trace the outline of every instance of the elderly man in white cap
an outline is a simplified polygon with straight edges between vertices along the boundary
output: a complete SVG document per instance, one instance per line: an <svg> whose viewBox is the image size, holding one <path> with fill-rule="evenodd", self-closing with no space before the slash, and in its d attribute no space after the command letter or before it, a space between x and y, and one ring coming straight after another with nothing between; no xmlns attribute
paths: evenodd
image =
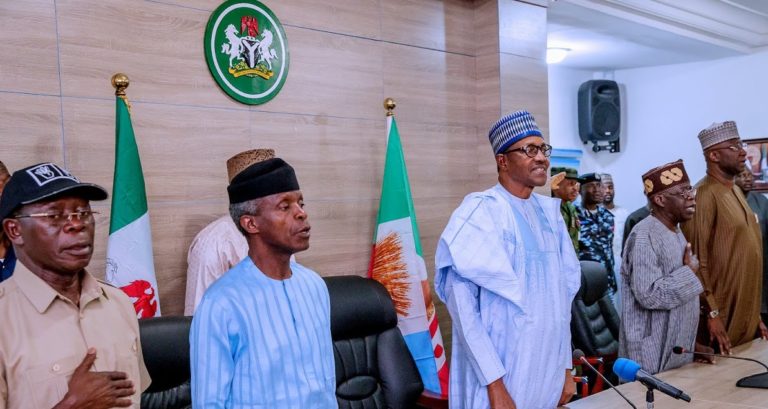
<svg viewBox="0 0 768 409"><path fill-rule="evenodd" d="M760 229L757 218L748 205L742 193L734 183L734 177L744 169L746 154L735 123L731 120L721 123L717 123L701 131L698 136L703 150L707 166L707 174L697 185L697 208L693 219L682 225L683 232L690 243L700 262L698 274L704 289L701 300L702 310L697 341L708 346L719 347L720 352L728 354L732 347L749 342L757 336L768 337L768 332L760 317L762 281L762 245Z"/></svg>
<svg viewBox="0 0 768 409"><path fill-rule="evenodd" d="M437 247L435 284L438 295L446 304L453 320L453 344L449 406L456 409L504 408L549 409L569 401L576 389L570 371L572 364L570 328L571 302L580 285L580 267L568 231L559 210L560 200L532 193L533 188L546 184L551 150L530 113L519 111L502 117L491 129L489 135L498 170L498 184L487 190L469 194L451 217Z"/></svg>

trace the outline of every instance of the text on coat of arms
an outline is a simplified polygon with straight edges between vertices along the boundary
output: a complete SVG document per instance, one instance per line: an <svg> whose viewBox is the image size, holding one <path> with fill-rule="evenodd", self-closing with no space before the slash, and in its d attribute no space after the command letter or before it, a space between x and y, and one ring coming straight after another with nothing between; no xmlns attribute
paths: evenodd
<svg viewBox="0 0 768 409"><path fill-rule="evenodd" d="M272 48L273 36L272 31L266 28L259 34L258 20L253 16L242 16L239 31L234 24L230 24L223 30L226 41L222 44L221 53L229 56L229 67L228 72L236 78L243 76L258 77L269 79L274 75L272 68L272 60L278 60L276 50Z"/></svg>

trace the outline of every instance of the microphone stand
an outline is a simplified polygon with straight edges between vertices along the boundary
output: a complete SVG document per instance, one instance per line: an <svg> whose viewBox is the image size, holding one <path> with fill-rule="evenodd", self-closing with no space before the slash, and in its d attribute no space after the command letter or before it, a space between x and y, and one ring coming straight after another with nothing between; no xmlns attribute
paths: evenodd
<svg viewBox="0 0 768 409"><path fill-rule="evenodd" d="M766 372L756 374L744 377L737 381L736 386L740 387L751 388L768 389L768 366L765 364L755 359L725 355L702 352L692 352L684 348L677 346L673 347L673 353L678 354L699 354L699 355L733 359L749 361L761 365L766 368Z"/></svg>
<svg viewBox="0 0 768 409"><path fill-rule="evenodd" d="M646 408L649 409L653 409L654 407L654 397L653 388L647 386L646 399Z"/></svg>

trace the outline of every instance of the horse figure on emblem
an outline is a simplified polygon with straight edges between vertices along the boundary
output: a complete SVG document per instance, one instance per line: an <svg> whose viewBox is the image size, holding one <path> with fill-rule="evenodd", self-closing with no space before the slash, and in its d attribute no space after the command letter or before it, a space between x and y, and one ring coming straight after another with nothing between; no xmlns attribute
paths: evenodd
<svg viewBox="0 0 768 409"><path fill-rule="evenodd" d="M240 37L237 36L238 32L234 25L230 24L225 30L225 35L228 41L229 42L222 45L222 53L229 55L229 66L233 68L233 60L236 59L240 61L245 61L241 56L244 48Z"/></svg>

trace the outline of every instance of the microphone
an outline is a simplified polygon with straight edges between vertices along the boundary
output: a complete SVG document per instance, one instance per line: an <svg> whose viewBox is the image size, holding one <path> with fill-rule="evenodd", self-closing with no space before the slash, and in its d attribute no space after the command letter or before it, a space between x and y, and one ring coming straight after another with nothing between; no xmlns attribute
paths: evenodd
<svg viewBox="0 0 768 409"><path fill-rule="evenodd" d="M632 408L637 409L637 407L620 391L601 373L589 363L585 356L584 352L579 349L575 349L572 356L574 360L577 360L581 362L591 369L596 374L625 400Z"/></svg>
<svg viewBox="0 0 768 409"><path fill-rule="evenodd" d="M766 369L766 372L768 372L768 367L763 363L759 361L754 359L734 356L728 355L724 355L711 353L699 352L693 352L679 346L674 346L672 349L673 353L678 354L684 354L682 353L691 354L695 354L707 356L711 356L721 358L727 358L741 360L750 361L758 364L762 366Z"/></svg>
<svg viewBox="0 0 768 409"><path fill-rule="evenodd" d="M690 397L680 390L666 383L643 370L637 362L624 358L618 358L614 364L613 369L614 373L622 379L629 381L639 381L650 389L655 389L663 393L676 399L680 399L690 403Z"/></svg>
<svg viewBox="0 0 768 409"><path fill-rule="evenodd" d="M768 389L768 366L761 362L755 359L726 355L698 352L692 352L679 346L674 346L672 350L674 354L697 354L701 355L735 359L748 361L756 363L766 368L766 372L744 377L738 380L736 384L739 387L757 388L764 389Z"/></svg>

